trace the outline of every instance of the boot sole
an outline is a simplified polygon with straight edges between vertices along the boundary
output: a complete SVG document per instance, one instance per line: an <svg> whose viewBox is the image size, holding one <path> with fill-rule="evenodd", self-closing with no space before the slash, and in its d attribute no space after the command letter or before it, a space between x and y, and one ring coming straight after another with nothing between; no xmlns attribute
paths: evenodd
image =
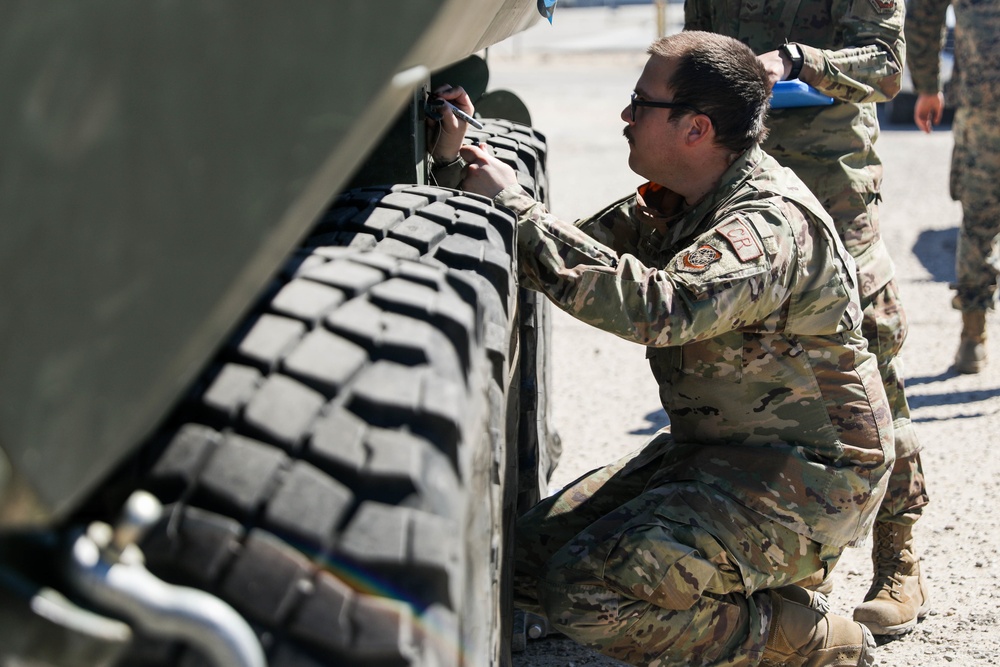
<svg viewBox="0 0 1000 667"><path fill-rule="evenodd" d="M915 618L904 623L892 626L883 626L873 623L861 621L855 621L861 624L874 635L879 636L897 636L909 633L915 628L919 621L926 617L929 611L929 605L919 609Z"/></svg>
<svg viewBox="0 0 1000 667"><path fill-rule="evenodd" d="M861 625L864 635L864 639L860 657L858 663L857 667L878 667L878 662L876 652L876 643L871 631L866 626Z"/></svg>
<svg viewBox="0 0 1000 667"><path fill-rule="evenodd" d="M853 652L845 646L836 646L826 648L806 656L791 656L787 662L762 662L761 665L801 665L805 667L816 665L823 665L829 667L878 667L877 652L877 645L872 633L866 626L858 624L861 628L863 636L857 655L856 661L851 656ZM849 658L851 662L846 662Z"/></svg>

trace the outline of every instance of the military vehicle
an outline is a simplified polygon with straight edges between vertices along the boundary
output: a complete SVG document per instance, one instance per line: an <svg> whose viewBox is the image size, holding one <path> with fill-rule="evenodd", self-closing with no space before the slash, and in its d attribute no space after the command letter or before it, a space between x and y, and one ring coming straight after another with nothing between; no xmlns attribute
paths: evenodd
<svg viewBox="0 0 1000 667"><path fill-rule="evenodd" d="M6 4L0 9L0 145L0 343L0 665L278 665L488 665L509 663L512 617L508 582L512 516L540 496L559 447L548 426L545 396L548 315L543 301L519 288L514 263L514 218L483 198L435 186L427 177L425 97L439 81L464 85L474 96L483 129L469 132L517 170L524 186L544 200L546 145L514 93L488 90L487 48L551 16L555 0L338 0L334 2L82 2L58 1Z"/></svg>

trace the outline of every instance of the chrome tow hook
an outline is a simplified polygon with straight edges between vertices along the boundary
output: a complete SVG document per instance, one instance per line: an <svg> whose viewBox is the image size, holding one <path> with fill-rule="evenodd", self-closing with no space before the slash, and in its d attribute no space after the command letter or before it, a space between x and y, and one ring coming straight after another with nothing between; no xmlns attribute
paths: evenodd
<svg viewBox="0 0 1000 667"><path fill-rule="evenodd" d="M69 580L75 590L99 608L125 619L148 635L187 643L218 667L266 667L266 657L257 637L245 619L229 605L217 597L201 590L169 584L153 575L146 567L138 542L162 515L162 505L151 493L136 490L127 500L122 515L113 527L103 522L93 522L72 543L66 567Z"/></svg>

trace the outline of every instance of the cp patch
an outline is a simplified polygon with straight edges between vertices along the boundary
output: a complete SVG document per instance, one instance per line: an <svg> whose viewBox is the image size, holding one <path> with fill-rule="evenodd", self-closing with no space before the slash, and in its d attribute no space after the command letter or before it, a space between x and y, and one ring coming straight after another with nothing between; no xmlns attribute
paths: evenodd
<svg viewBox="0 0 1000 667"><path fill-rule="evenodd" d="M682 258L680 268L690 272L699 272L703 271L710 265L718 261L723 256L720 252L712 246L707 244L703 244L696 249L688 253Z"/></svg>
<svg viewBox="0 0 1000 667"><path fill-rule="evenodd" d="M878 14L890 14L894 12L896 7L896 0L868 0Z"/></svg>

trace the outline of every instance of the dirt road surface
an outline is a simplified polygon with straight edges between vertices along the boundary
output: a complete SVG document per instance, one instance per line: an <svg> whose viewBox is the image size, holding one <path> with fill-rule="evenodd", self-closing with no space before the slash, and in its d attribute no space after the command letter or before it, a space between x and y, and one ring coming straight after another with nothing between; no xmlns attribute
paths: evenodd
<svg viewBox="0 0 1000 667"><path fill-rule="evenodd" d="M932 610L910 635L882 644L878 654L882 667L959 667L1000 664L1000 509L996 506L1000 481L1000 426L1000 334L988 340L992 365L976 376L961 376L950 370L960 331L960 314L950 308L949 282L954 279L953 257L961 207L950 199L947 191L951 135L946 127L927 137L911 128L884 127L877 145L886 167L881 229L894 257L910 323L910 333L904 351L909 399L922 444L931 502L914 531L931 592ZM630 191L640 180L627 169L627 150L619 114L645 61L643 50L656 35L656 16L652 5L557 10L553 26L544 23L490 51L491 87L515 90L527 103L535 126L548 136L552 210L566 219L575 219ZM566 451L552 481L554 488L640 447L666 421L640 347L614 338L557 312L554 327L554 418ZM608 667L619 664L558 637L529 642L528 651L515 655L515 667ZM846 615L862 600L871 578L870 543L847 551L834 574L833 610ZM681 5L668 5L668 31L676 30ZM1000 317L991 312L987 326L996 333Z"/></svg>

